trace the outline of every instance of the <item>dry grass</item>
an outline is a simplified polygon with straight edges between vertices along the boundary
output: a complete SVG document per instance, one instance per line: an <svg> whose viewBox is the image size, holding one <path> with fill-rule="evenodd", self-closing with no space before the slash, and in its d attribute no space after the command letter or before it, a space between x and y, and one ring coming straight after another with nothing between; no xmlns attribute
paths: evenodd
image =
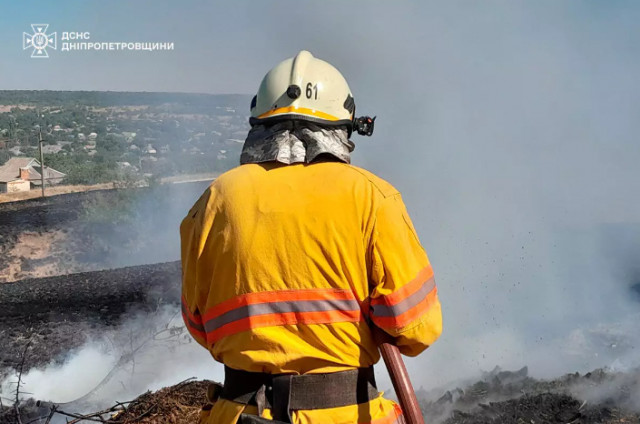
<svg viewBox="0 0 640 424"><path fill-rule="evenodd" d="M91 185L67 185L49 186L45 187L45 193L47 197L57 195L98 190L105 190L118 188L118 183L114 182ZM194 182L211 180L212 182L219 174L217 173L200 173L202 174L180 175L165 177L160 180L161 184ZM0 203L14 202L19 201L37 198L41 197L42 193L40 188L35 188L29 191L12 193L4 193L0 194Z"/></svg>
<svg viewBox="0 0 640 424"><path fill-rule="evenodd" d="M102 183L104 184L88 185L65 185L45 187L45 192L46 196L51 196L65 194L98 190L111 189L115 188L115 183ZM6 193L0 194L0 203L13 202L37 198L42 196L41 188L36 188L29 191L12 193Z"/></svg>
<svg viewBox="0 0 640 424"><path fill-rule="evenodd" d="M206 403L206 394L210 381L191 381L181 383L175 386L162 389L156 392L143 394L130 404L127 409L113 416L110 422L126 424L132 423L149 424L197 424L201 407Z"/></svg>
<svg viewBox="0 0 640 424"><path fill-rule="evenodd" d="M19 107L17 108L24 109L32 109L36 107L32 105L18 104L14 104L12 105L0 105L0 113L3 113L10 112L12 108Z"/></svg>
<svg viewBox="0 0 640 424"><path fill-rule="evenodd" d="M201 174L179 175L161 178L161 184L176 183L198 182L201 181L212 181L220 175L219 173L199 173Z"/></svg>
<svg viewBox="0 0 640 424"><path fill-rule="evenodd" d="M27 278L36 278L62 274L68 270L61 269L61 265L71 267L71 265L55 257L61 253L61 245L64 243L66 236L62 230L53 230L42 232L24 232L19 235L12 249L6 252L5 268L0 269L0 282L11 282ZM25 267L25 263L32 263ZM26 257L28 261L24 262Z"/></svg>

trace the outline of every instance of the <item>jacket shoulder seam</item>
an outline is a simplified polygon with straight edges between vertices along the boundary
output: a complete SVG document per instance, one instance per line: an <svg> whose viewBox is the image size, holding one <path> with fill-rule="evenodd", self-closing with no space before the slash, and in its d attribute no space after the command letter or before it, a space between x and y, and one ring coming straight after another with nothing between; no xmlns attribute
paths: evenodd
<svg viewBox="0 0 640 424"><path fill-rule="evenodd" d="M392 189L386 191L382 188L380 186L371 176L370 172L358 167L353 165L349 165L349 169L350 169L366 178L369 182L379 193L384 199L389 198L400 194L398 190L389 183L385 181Z"/></svg>

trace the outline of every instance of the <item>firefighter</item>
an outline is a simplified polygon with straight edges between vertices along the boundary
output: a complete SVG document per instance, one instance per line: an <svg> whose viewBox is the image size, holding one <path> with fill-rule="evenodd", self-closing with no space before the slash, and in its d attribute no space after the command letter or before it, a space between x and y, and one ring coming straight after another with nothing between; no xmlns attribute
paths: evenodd
<svg viewBox="0 0 640 424"><path fill-rule="evenodd" d="M210 404L201 411L201 423L212 424L252 423L341 424L368 423L385 424L399 421L401 409L377 390L372 366L380 359L377 342L383 334L407 356L417 356L440 336L442 323L440 306L429 260L420 242L398 191L387 182L365 170L349 164L354 145L349 139L353 131L370 134L374 126L371 118L355 119L355 103L346 80L335 67L303 51L279 64L266 74L251 104L250 129L241 153L241 165L219 176L200 197L181 224L182 294L183 317L191 336L225 366L224 387L209 391Z"/></svg>

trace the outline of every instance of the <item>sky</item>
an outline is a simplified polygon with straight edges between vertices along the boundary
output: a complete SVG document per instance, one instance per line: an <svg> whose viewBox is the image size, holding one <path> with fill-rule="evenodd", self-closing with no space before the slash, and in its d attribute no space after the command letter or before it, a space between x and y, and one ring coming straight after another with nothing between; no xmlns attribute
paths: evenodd
<svg viewBox="0 0 640 424"><path fill-rule="evenodd" d="M640 282L640 123L640 3L632 1L347 1L172 1L3 1L0 19L0 89L163 91L254 94L264 73L280 61L304 49L340 68L354 93L358 114L378 115L374 137L355 139L354 163L370 169L400 189L421 240L432 261L443 307L444 329L443 337L419 358L407 360L418 385L435 386L499 365L510 369L528 365L533 375L546 376L604 366L623 367L637 365L640 331L637 322L640 306L629 287ZM22 34L34 23L49 23L49 31L89 31L93 42L173 42L175 50L151 52L65 52L49 51L50 59L32 59L22 48Z"/></svg>

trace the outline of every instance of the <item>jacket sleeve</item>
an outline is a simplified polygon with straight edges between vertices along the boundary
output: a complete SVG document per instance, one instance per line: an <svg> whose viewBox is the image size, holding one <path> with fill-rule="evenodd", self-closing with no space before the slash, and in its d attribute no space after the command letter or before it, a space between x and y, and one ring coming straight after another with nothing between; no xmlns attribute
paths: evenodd
<svg viewBox="0 0 640 424"><path fill-rule="evenodd" d="M384 199L378 209L371 239L370 254L371 261L370 272L370 282L371 286L369 316L374 325L383 330L395 339L395 343L404 355L415 356L422 352L440 336L442 329L442 316L432 269L428 258L420 243L399 193Z"/></svg>
<svg viewBox="0 0 640 424"><path fill-rule="evenodd" d="M205 326L198 306L202 300L206 299L209 289L208 285L198 284L199 266L198 261L202 248L208 234L205 217L206 211L212 193L208 189L194 205L182 222L180 227L182 274L182 316L187 329L194 339L204 347L208 349Z"/></svg>

